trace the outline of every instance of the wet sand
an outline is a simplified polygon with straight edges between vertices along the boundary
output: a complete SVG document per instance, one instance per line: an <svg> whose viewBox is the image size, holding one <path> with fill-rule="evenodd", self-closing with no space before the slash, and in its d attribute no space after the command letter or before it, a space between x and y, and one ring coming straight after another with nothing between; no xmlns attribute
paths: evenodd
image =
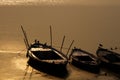
<svg viewBox="0 0 120 80"><path fill-rule="evenodd" d="M27 63L27 57L26 59L24 53L19 53L21 54L15 53L0 53L0 80L118 80L120 79L120 75L109 71L110 70L102 69L101 70L99 74L92 73L78 68L77 68L74 66L70 64L67 65L68 75L69 76L62 78L64 77L59 77L45 73L45 72L35 70L34 68L32 73L32 69L30 66L28 69L26 69L27 65L26 67ZM27 70L27 74L26 75L26 70Z"/></svg>

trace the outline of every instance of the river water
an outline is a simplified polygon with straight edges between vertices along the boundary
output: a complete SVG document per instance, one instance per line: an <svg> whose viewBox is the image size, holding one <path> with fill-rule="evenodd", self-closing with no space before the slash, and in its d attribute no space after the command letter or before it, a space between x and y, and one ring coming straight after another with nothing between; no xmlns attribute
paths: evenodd
<svg viewBox="0 0 120 80"><path fill-rule="evenodd" d="M100 6L94 5L66 5L68 4L60 5L53 5L53 4L47 5L41 5L36 3L34 3L38 5L25 5L26 3L24 5L10 4L11 3L15 2L15 0L12 2L9 0L4 1L4 0L0 1L0 80L24 80L22 79L29 80L81 80L119 80L120 78L120 74L115 73L107 69L102 68L99 74L92 73L78 68L70 64L67 65L68 75L64 78L51 75L34 69L32 75L30 77L32 69L33 68L29 67L27 75L25 75L26 70L27 60L25 57L25 53L26 49L23 39L23 35L20 26L22 25L26 31L30 43L37 39L41 42L44 43L50 44L49 29L50 24L52 26L53 36L53 46L54 46L58 49L59 49L62 42L62 39L64 35L66 36L63 51L65 55L66 53L68 48L73 39L75 42L72 47L72 49L75 45L76 47L81 48L87 51L89 51L95 55L97 55L95 53L99 43L104 43L105 47L110 48L111 46L116 47L117 45L118 49L118 52L120 52L120 46L118 45L120 39L118 34L120 34L120 22L119 24L120 18L120 6L112 5L98 5ZM55 2L55 0L49 0L48 4L50 1L54 1L54 4L59 4L63 4L64 1L62 0ZM20 2L22 0L17 0L17 3L23 4L24 3ZM31 4L30 0L25 0L27 1ZM67 1L65 2L69 1L71 0L65 0ZM5 3L3 5L2 1ZM42 3L40 4L44 3L46 2L40 2ZM42 1L46 1L48 0L44 0Z"/></svg>
<svg viewBox="0 0 120 80"><path fill-rule="evenodd" d="M27 69L26 70L27 65L26 67L27 63L27 58L26 60L24 52L26 51L22 51L19 53L0 53L0 80L118 80L120 79L120 75L105 69L101 69L100 73L98 74L93 73L77 68L74 66L70 64L67 65L67 67L68 75L65 77L60 77L45 73L45 72L34 70L36 69L33 69L33 73L32 70L32 68L30 67ZM31 76L31 71L32 73L32 74ZM27 74L26 72L27 70ZM58 74L60 74L59 72ZM106 74L107 72L107 76Z"/></svg>

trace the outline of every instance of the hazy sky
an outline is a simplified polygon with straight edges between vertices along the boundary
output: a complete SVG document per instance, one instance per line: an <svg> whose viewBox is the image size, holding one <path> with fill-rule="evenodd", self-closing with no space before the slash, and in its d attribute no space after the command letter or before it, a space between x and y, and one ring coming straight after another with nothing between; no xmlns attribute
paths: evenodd
<svg viewBox="0 0 120 80"><path fill-rule="evenodd" d="M5 48L9 48L13 49L14 48L10 46L14 46L15 49L19 45L24 46L23 40L23 36L21 33L20 27L21 23L24 26L28 33L28 35L31 41L32 41L36 38L43 42L50 42L49 35L49 25L53 26L54 45L60 45L63 35L66 35L65 47L66 46L67 48L73 39L75 40L74 46L85 49L92 52L95 52L99 43L103 43L106 47L110 48L111 46L115 47L116 46L120 47L120 4L119 6L120 2L119 0L23 0L24 1L22 4L22 0L5 0L1 0L0 3L1 4L0 11L0 49ZM32 4L29 6L18 6L16 5L20 5L18 3L25 5L28 4ZM11 6L13 3L13 1L16 2L15 6ZM43 6L39 6L43 4L43 3L48 5ZM58 5L59 3L59 5L64 4L63 6L55 6ZM5 3L7 5L5 6L1 6ZM6 6L11 2L10 6ZM7 43L2 42L4 41L6 42L7 39ZM38 6L33 6L34 4ZM50 3L49 7L48 3ZM38 2L38 3L35 2L39 1ZM51 5L54 4L56 5ZM70 4L72 5L67 5Z"/></svg>

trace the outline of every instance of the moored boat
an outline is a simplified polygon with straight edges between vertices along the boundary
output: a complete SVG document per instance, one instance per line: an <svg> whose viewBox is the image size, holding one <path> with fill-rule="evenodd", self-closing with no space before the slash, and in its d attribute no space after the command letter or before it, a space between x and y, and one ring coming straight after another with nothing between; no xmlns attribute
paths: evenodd
<svg viewBox="0 0 120 80"><path fill-rule="evenodd" d="M120 54L115 52L111 50L106 49L102 47L99 47L96 53L98 57L101 61L101 66L105 66L103 67L111 68L109 69L115 71L120 72Z"/></svg>
<svg viewBox="0 0 120 80"><path fill-rule="evenodd" d="M51 44L50 46L45 43L45 44L40 43L38 40L34 40L36 41L34 43L30 45L28 41L28 39L26 33L21 25L21 28L23 32L24 36L24 40L27 50L26 57L30 58L28 60L28 65L29 65L35 69L46 72L52 74L56 74L60 72L61 73L67 72L66 66L68 62L68 58L66 57L64 53L61 53L63 52L58 50L52 46L52 42L51 40ZM51 26L50 29L51 31ZM51 39L52 41L52 38Z"/></svg>
<svg viewBox="0 0 120 80"><path fill-rule="evenodd" d="M79 67L79 68L87 70L91 72L95 72L95 73L99 72L100 68L99 67L99 59L98 61L97 57L92 54L88 52L78 48L76 48L72 49L72 51L70 57L72 61L71 63L77 67Z"/></svg>
<svg viewBox="0 0 120 80"><path fill-rule="evenodd" d="M39 66L39 68L46 70L61 70L65 68L66 68L66 67L68 60L66 56L61 52L54 48L45 44L37 43L35 41L35 43L31 45L29 49L27 54L28 54L29 59L28 63L33 66Z"/></svg>

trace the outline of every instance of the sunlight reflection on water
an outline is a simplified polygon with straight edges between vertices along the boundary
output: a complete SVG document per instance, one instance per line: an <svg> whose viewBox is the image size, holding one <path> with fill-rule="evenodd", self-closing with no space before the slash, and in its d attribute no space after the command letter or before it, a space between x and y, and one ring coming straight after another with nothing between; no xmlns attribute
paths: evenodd
<svg viewBox="0 0 120 80"><path fill-rule="evenodd" d="M26 61L27 63L26 59L18 58L19 57L15 57L12 59L12 63L16 66L14 67L21 70L25 70L26 66Z"/></svg>
<svg viewBox="0 0 120 80"><path fill-rule="evenodd" d="M67 2L68 1L70 0L0 0L0 5L36 5L40 4L41 5L54 5L63 4Z"/></svg>

